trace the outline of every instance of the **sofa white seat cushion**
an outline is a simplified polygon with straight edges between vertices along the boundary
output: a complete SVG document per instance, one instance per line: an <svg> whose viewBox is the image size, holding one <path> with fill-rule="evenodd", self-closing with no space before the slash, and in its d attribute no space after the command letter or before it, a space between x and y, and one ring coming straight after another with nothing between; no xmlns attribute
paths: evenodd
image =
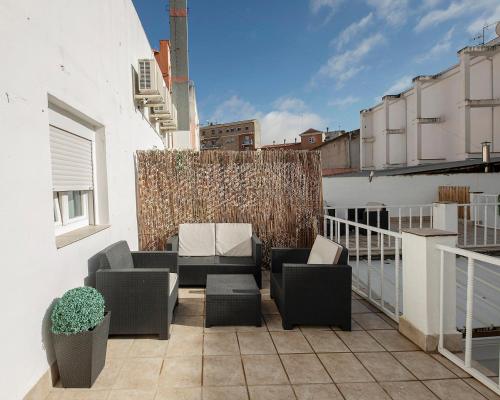
<svg viewBox="0 0 500 400"><path fill-rule="evenodd" d="M312 248L308 259L307 264L331 264L329 265L337 264L342 252L343 248L342 246L320 235L317 235Z"/></svg>
<svg viewBox="0 0 500 400"><path fill-rule="evenodd" d="M178 278L178 274L176 273L169 273L169 295L171 295L176 286L176 285Z"/></svg>
<svg viewBox="0 0 500 400"><path fill-rule="evenodd" d="M215 256L215 223L193 223L191 224L179 224L179 239L178 256Z"/></svg>
<svg viewBox="0 0 500 400"><path fill-rule="evenodd" d="M216 255L221 256L244 257L252 256L252 225L245 223L217 223L215 228L216 232Z"/></svg>

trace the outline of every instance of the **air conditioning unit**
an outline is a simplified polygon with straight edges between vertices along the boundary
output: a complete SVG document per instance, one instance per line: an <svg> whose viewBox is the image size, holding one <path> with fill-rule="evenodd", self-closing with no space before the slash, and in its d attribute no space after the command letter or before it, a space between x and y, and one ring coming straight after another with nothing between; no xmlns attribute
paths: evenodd
<svg viewBox="0 0 500 400"><path fill-rule="evenodd" d="M155 59L140 59L138 62L138 66L136 88L137 92L135 95L136 102L145 107L154 107L165 103L167 99L167 92L164 80L158 65Z"/></svg>

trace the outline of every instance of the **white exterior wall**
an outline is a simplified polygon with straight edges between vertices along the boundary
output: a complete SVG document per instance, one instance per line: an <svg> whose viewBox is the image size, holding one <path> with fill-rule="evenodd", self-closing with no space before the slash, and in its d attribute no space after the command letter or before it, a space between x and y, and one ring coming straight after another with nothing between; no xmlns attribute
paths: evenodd
<svg viewBox="0 0 500 400"><path fill-rule="evenodd" d="M374 137L376 142L362 145L363 160L362 169L385 169L406 163L410 166L435 162L464 160L468 158L481 156L481 142L488 141L493 142L492 152L500 153L500 107L490 108L471 108L470 146L467 150L465 133L463 75L460 70L462 66L458 65L442 73L435 79L421 81L421 117L426 118L442 117L442 123L421 125L421 155L418 154L417 114L417 95L415 86L407 91L402 93L399 98L388 97L381 103L361 113L361 125L366 127L361 132L361 138ZM500 51L489 59L483 56L472 56L470 64L470 99L500 99ZM386 129L398 129L406 127L406 138L402 135L391 135L389 142L389 157L386 156ZM388 103L388 127L385 123L385 108L384 103Z"/></svg>
<svg viewBox="0 0 500 400"><path fill-rule="evenodd" d="M500 173L478 174L431 175L391 176L374 176L370 184L368 177L323 177L323 199L331 206L345 207L364 206L368 202L380 202L388 205L407 205L430 204L438 199L438 186L469 186L471 191L491 193L493 188L500 188Z"/></svg>
<svg viewBox="0 0 500 400"><path fill-rule="evenodd" d="M1 399L21 399L44 373L53 360L45 353L43 343L48 327L46 312L52 301L70 288L83 285L83 279L87 275L89 259L108 244L121 239L127 240L132 249L137 249L137 235L134 160L135 149L163 148L162 141L142 115L134 108L132 88L132 66L136 66L138 58L152 58L150 47L131 0L69 2L61 0L27 0L23 1L5 0L0 3L0 48L2 63L0 106L1 133L0 162L2 193L0 204L0 247L2 251L2 289L0 296L2 306L1 355ZM52 197L51 161L49 141L48 97L49 93L102 126L99 133L104 134L110 228L58 250L55 244Z"/></svg>

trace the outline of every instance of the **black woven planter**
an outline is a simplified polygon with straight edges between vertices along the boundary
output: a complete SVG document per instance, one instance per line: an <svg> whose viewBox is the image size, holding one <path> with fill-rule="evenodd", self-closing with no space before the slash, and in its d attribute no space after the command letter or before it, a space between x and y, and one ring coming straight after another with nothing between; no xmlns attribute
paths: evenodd
<svg viewBox="0 0 500 400"><path fill-rule="evenodd" d="M106 352L110 320L110 312L107 312L102 322L92 330L71 335L59 334L52 334L54 347L62 386L66 388L90 388L93 384L105 365Z"/></svg>

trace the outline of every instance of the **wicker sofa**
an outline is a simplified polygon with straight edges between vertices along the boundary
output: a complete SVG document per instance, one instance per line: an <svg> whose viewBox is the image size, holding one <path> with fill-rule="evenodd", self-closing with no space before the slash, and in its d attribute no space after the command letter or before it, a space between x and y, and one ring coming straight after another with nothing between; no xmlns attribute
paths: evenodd
<svg viewBox="0 0 500 400"><path fill-rule="evenodd" d="M100 291L105 299L106 309L112 312L109 333L114 335L145 334L158 334L160 339L168 339L174 310L177 303L178 288L177 261L177 252L131 252L126 241L120 241L107 247L99 253L100 263L100 268L96 273L96 289Z"/></svg>
<svg viewBox="0 0 500 400"><path fill-rule="evenodd" d="M180 286L206 286L206 279L208 274L253 274L258 287L261 288L262 282L261 275L262 243L253 231L251 224L237 223L201 223L197 224L180 224L179 229L179 234L168 239L167 250L178 252L178 269Z"/></svg>
<svg viewBox="0 0 500 400"><path fill-rule="evenodd" d="M351 330L351 289L352 271L348 263L348 252L346 248L321 236L318 236L312 249L306 248L289 249L281 248L272 248L271 253L271 296L274 300L280 312L284 329L292 329L294 325L326 325L337 326L344 330ZM318 244L322 247L323 257L316 255Z"/></svg>

